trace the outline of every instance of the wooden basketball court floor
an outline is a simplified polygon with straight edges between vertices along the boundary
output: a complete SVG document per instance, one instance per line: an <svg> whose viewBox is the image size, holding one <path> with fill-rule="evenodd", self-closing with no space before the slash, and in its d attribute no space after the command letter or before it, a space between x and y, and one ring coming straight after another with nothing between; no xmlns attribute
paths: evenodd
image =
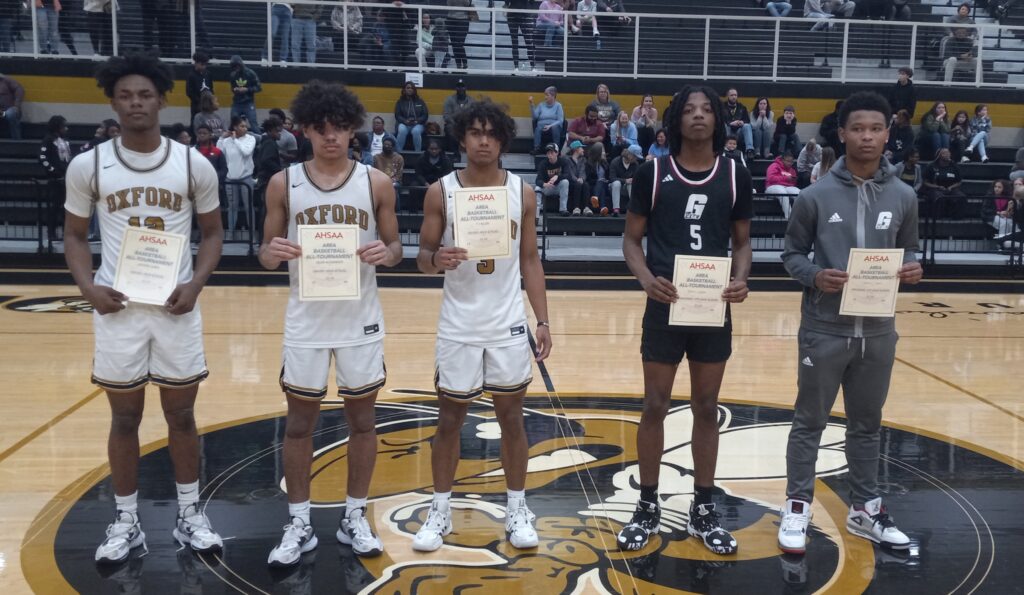
<svg viewBox="0 0 1024 595"><path fill-rule="evenodd" d="M969 282L958 292L901 294L898 309L899 350L886 412L881 481L892 513L915 542L909 553L896 556L846 534L841 426L830 426L823 441L813 535L806 559L781 556L775 546L776 510L783 500L785 438L795 393L799 292L755 292L734 311L734 351L721 392L722 443L718 475L725 523L740 537L740 554L725 560L708 554L667 517L660 537L636 555L615 552L614 535L635 501L635 439L642 383L639 347L643 297L639 290L548 290L554 349L543 370L536 369L527 408L531 450L529 501L537 515L542 547L524 555L503 543L504 488L486 399L474 407L464 439L456 493L456 531L442 550L427 556L414 554L408 545L429 501L433 355L440 289L382 287L388 381L379 398L380 445L370 512L387 548L383 557L360 561L333 539L338 503L344 501L344 418L330 392L317 442L314 523L322 539L314 558L286 576L270 574L264 560L287 520L278 454L285 405L277 384L287 287L210 286L200 296L210 377L201 387L195 415L204 437L204 503L217 529L228 539L223 556L196 558L172 545L173 489L165 451L167 432L151 387L141 437L140 499L150 552L115 571L97 571L91 557L114 510L105 465L109 413L105 396L89 383L92 350L91 315L81 311L74 286L0 285L0 334L2 341L0 404L0 593L128 592L219 593L385 592L389 593L654 592L1020 592L1024 546L1024 394L1021 383L1024 354L1024 296L1009 282L1004 293L973 293ZM665 508L686 511L692 487L688 473L687 374L683 365L676 380L677 405L668 423L666 450L676 454L661 476ZM833 410L840 425L843 409L841 396Z"/></svg>

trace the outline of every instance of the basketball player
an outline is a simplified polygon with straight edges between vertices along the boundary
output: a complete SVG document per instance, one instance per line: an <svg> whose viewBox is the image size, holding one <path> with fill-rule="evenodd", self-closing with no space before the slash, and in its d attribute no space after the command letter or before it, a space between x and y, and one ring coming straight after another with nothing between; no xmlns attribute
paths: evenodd
<svg viewBox="0 0 1024 595"><path fill-rule="evenodd" d="M898 340L893 318L840 316L841 292L848 278L847 270L850 248L896 248L904 250L899 275L901 282L916 284L922 277L922 266L915 260L918 247L918 202L913 189L900 181L893 166L883 157L891 111L888 101L876 93L854 93L839 109L839 136L846 153L818 182L804 190L796 201L787 229L783 262L788 272L804 286L799 335L798 393L787 451L787 497L778 534L779 547L787 553L804 554L815 479L815 469L819 443L840 386L843 390L847 420L846 443L851 505L847 519L848 532L899 550L909 546L909 539L896 526L883 505L877 483L882 408L886 399Z"/></svg>
<svg viewBox="0 0 1024 595"><path fill-rule="evenodd" d="M220 259L223 234L219 209L217 174L207 159L193 149L161 136L159 113L174 82L172 68L153 57L139 54L111 58L98 69L96 77L122 125L122 136L79 155L70 163L66 177L65 253L69 269L83 295L94 307L95 348L92 381L106 391L112 414L108 453L116 505L115 517L95 555L96 562L120 562L127 559L131 549L145 544L137 505L138 429L143 414L145 386L149 382L159 387L161 404L168 427L168 446L177 486L178 514L173 536L180 544L201 552L221 549L222 541L199 506L199 444L193 410L199 383L208 376L202 341L202 321L196 299ZM122 238L128 226L143 227L190 236L194 215L202 235L194 273L189 242L184 243L177 286L163 307L129 302L126 296L112 288ZM102 263L93 278L88 237L89 219L95 208L102 234Z"/></svg>
<svg viewBox="0 0 1024 595"><path fill-rule="evenodd" d="M464 108L454 116L453 132L467 156L467 168L447 175L427 189L417 262L420 271L431 275L443 271L445 276L436 348L435 384L439 398L439 418L432 446L433 501L425 522L412 541L414 550L436 551L453 528L450 507L451 491L460 454L460 433L470 403L487 392L493 396L493 405L501 433L501 458L507 486L506 532L512 547L531 548L538 544L533 515L524 501L528 451L522 412L523 398L532 378L531 360L544 361L551 349L544 275L537 248L535 223L536 199L533 189L518 176L501 168L500 159L515 136L515 122L501 107L486 99ZM454 191L464 188L501 186L507 190L511 240L511 257L468 262L466 250L454 244ZM525 281L526 292L537 319L536 352L531 354L527 333L527 320L520 287L520 275Z"/></svg>
<svg viewBox="0 0 1024 595"><path fill-rule="evenodd" d="M722 103L711 88L688 86L674 96L665 116L671 154L643 164L634 179L634 199L630 203L623 244L624 259L648 296L641 341L645 392L644 405L637 441L641 495L632 519L618 534L618 546L625 550L642 550L651 534L659 530L661 511L658 496L659 473L664 441L664 423L678 366L685 355L689 361L691 392L694 496L686 530L716 554L733 554L737 549L736 541L721 525L712 498L719 440L717 400L727 361L731 354L731 316L727 311L725 327L689 327L668 325L670 304L679 297L672 282L675 255L726 257L732 247L732 279L721 295L724 301L737 304L745 300L752 255L748 236L752 211L752 183L748 170L723 154L725 131ZM641 243L646 231L648 246L646 258Z"/></svg>
<svg viewBox="0 0 1024 595"><path fill-rule="evenodd" d="M327 388L330 365L333 357L339 396L345 399L344 409L349 428L347 496L336 535L341 544L351 545L356 556L375 556L384 550L366 518L367 498L377 450L375 410L375 397L385 382L383 347L384 323L376 285L376 266L393 266L403 258L395 211L395 193L389 177L379 171L348 158L348 145L355 131L364 124L365 110L355 95L343 86L314 80L305 85L294 98L291 109L294 119L313 146L313 160L293 165L269 179L265 235L259 254L260 263L271 271L287 260L290 279L290 294L286 312L280 384L289 404L282 458L291 519L279 544L271 551L268 562L272 567L298 564L301 554L317 547L317 538L310 523L310 480L313 446L312 435ZM303 251L298 243L297 225L358 224L360 295L359 300L300 301L298 260Z"/></svg>

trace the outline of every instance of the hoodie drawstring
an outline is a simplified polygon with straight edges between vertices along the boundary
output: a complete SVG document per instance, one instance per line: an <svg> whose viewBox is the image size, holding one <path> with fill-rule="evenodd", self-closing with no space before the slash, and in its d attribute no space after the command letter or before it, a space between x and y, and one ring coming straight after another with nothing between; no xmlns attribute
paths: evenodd
<svg viewBox="0 0 1024 595"><path fill-rule="evenodd" d="M859 340L861 344L861 358L864 359L866 352L866 338L860 336ZM847 344L846 348L848 351L851 347L853 337L847 337Z"/></svg>

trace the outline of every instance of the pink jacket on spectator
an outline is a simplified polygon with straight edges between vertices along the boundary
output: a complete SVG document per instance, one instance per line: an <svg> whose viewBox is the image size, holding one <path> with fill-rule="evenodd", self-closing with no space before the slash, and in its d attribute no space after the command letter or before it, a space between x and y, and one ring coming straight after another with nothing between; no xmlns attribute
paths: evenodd
<svg viewBox="0 0 1024 595"><path fill-rule="evenodd" d="M788 186L796 186L797 173L794 167L787 167L783 161L782 157L778 157L774 161L767 169L765 183L766 187L775 185Z"/></svg>
<svg viewBox="0 0 1024 595"><path fill-rule="evenodd" d="M549 0L544 0L539 7L539 12L535 23L548 22L557 25L561 25L563 17L560 13L564 10L561 5Z"/></svg>

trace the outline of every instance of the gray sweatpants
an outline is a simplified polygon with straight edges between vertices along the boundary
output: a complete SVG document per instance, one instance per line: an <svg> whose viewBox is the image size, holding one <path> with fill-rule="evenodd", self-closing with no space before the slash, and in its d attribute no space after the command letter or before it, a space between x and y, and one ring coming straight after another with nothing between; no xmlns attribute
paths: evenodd
<svg viewBox="0 0 1024 595"><path fill-rule="evenodd" d="M822 333L801 328L799 334L798 390L793 424L789 435L787 451L787 497L810 502L813 498L816 460L820 441L838 392L842 386L847 422L845 449L849 471L850 500L854 504L861 504L876 497L882 409L887 397L898 337L896 333L860 339Z"/></svg>

